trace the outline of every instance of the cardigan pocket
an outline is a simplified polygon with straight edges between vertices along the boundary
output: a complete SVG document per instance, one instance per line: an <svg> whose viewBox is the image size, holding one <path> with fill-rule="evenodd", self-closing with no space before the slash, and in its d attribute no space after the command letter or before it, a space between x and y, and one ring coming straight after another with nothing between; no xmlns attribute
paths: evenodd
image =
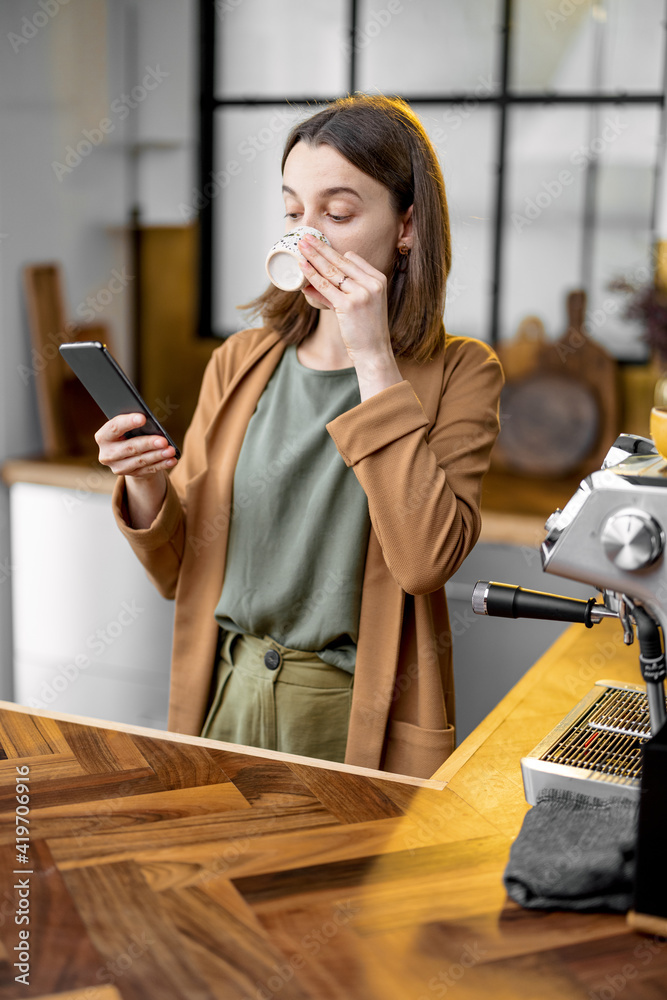
<svg viewBox="0 0 667 1000"><path fill-rule="evenodd" d="M449 725L443 729L426 729L405 721L394 720L389 723L385 744L384 761L382 769L392 773L399 773L422 778L431 778L455 748L455 726Z"/></svg>

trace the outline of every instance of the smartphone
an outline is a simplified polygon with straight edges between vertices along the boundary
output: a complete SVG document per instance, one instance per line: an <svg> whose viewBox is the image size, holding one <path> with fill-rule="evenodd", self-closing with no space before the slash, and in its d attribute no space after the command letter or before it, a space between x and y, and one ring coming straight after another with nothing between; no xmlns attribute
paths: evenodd
<svg viewBox="0 0 667 1000"><path fill-rule="evenodd" d="M145 425L126 432L125 437L156 434L164 437L175 450L175 457L180 459L180 450L144 401L136 388L110 353L104 344L96 341L65 343L58 346L61 355L108 419L121 414L140 412L146 416Z"/></svg>

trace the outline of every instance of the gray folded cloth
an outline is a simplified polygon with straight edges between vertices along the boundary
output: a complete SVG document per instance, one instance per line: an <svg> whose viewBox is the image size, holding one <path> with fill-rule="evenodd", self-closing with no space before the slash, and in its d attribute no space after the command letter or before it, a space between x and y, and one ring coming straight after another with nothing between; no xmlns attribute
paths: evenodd
<svg viewBox="0 0 667 1000"><path fill-rule="evenodd" d="M545 789L539 794L535 805L526 815L520 832L513 844L504 875L504 883L509 896L525 908L625 912L632 907L638 803L624 796L612 796L602 799L559 789Z"/></svg>

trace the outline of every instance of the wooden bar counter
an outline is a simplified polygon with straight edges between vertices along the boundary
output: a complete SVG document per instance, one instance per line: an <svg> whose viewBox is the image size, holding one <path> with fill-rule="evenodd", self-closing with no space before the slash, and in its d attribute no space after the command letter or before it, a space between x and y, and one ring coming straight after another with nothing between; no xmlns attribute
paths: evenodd
<svg viewBox="0 0 667 1000"><path fill-rule="evenodd" d="M443 997L548 1000L624 997L645 1000L667 996L667 941L631 931L622 915L526 911L508 900L501 880L510 847L526 811L519 762L601 677L640 682L636 647L624 648L619 623L606 621L591 630L573 625L457 750L431 781L421 781L188 737L0 703L0 770L3 788L0 851L0 997L87 1000L419 1000ZM29 841L17 834L16 777L29 786ZM15 981L27 956L28 974Z"/></svg>

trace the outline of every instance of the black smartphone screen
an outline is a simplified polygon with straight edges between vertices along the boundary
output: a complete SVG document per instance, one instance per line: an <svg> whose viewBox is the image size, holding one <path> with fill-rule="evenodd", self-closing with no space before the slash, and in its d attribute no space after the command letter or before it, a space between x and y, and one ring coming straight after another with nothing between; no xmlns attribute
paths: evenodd
<svg viewBox="0 0 667 1000"><path fill-rule="evenodd" d="M58 350L105 415L109 419L121 414L140 412L145 414L146 422L143 426L126 432L125 437L156 434L164 437L175 450L176 458L180 458L180 450L144 401L136 388L112 356L104 344L96 341L61 344Z"/></svg>

